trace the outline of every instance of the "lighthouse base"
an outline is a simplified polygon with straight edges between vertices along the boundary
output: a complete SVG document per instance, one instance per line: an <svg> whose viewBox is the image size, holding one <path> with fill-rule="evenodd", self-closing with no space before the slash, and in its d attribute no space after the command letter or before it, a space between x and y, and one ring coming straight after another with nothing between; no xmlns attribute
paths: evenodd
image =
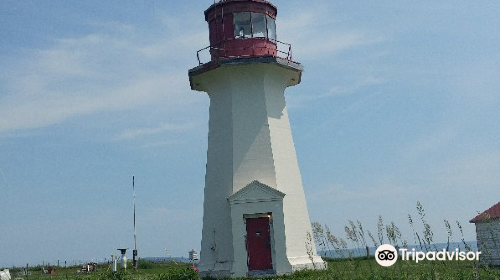
<svg viewBox="0 0 500 280"><path fill-rule="evenodd" d="M306 256L302 257L288 258L289 263L285 269L283 266L281 270L276 270L272 269L266 270L243 270L229 269L235 263L230 263L211 265L200 264L198 267L200 277L207 277L219 279L243 277L266 277L276 275L282 275L291 274L297 271L306 269L313 270L323 270L327 268L327 263L322 260L320 256Z"/></svg>
<svg viewBox="0 0 500 280"><path fill-rule="evenodd" d="M211 252L213 257L211 262L203 259L203 251L199 269L201 276L214 278L251 277L290 274L296 271L306 269L326 269L326 263L316 254L311 240L307 238L308 234L306 229L298 237L291 234L287 236L284 219L283 202L286 194L257 181L253 181L244 188L234 194L227 199L230 205L232 241L233 248L231 261L222 262L215 257L219 255L216 246ZM298 252L297 247L302 249Z"/></svg>
<svg viewBox="0 0 500 280"><path fill-rule="evenodd" d="M233 277L230 268L233 265L229 263L224 263L226 264L200 264L198 265L199 275L201 278L205 278L205 277L209 278L224 279Z"/></svg>
<svg viewBox="0 0 500 280"><path fill-rule="evenodd" d="M323 261L321 257L316 255L312 256L306 256L302 257L288 258L292 268L291 272L293 273L293 272L305 269L318 270L326 269L327 267L327 263Z"/></svg>

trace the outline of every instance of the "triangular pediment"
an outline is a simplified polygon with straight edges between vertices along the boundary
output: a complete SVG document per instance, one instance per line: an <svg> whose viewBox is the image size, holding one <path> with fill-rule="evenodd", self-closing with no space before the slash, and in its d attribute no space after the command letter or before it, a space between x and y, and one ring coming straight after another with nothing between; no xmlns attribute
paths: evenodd
<svg viewBox="0 0 500 280"><path fill-rule="evenodd" d="M228 200L231 204L248 203L260 202L273 201L282 201L285 195L284 193L277 190L267 185L255 180L240 190L229 197Z"/></svg>

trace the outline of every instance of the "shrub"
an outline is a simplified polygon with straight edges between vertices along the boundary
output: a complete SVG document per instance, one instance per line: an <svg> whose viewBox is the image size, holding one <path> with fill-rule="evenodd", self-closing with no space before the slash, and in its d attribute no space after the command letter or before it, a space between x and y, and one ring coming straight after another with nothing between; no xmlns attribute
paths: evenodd
<svg viewBox="0 0 500 280"><path fill-rule="evenodd" d="M197 280L199 279L197 271L191 267L183 267L175 268L177 267L173 267L168 270L168 272L159 274L156 280Z"/></svg>
<svg viewBox="0 0 500 280"><path fill-rule="evenodd" d="M96 273L85 275L78 275L75 279L82 280L131 280L130 274L126 272L120 271L112 272L114 271L107 271L109 272Z"/></svg>
<svg viewBox="0 0 500 280"><path fill-rule="evenodd" d="M138 265L138 269L150 269L154 268L154 263L152 261L141 259L139 259L138 262L137 267Z"/></svg>

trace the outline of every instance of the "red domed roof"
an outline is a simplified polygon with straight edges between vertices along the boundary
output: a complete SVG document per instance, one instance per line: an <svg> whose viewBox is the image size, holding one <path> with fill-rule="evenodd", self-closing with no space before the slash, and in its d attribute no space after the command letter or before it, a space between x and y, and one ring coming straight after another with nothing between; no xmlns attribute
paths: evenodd
<svg viewBox="0 0 500 280"><path fill-rule="evenodd" d="M263 13L268 15L274 18L277 16L277 9L274 5L267 1L261 0L223 0L211 5L205 12L205 19L208 23L216 17L214 16L219 16L223 13L227 13L242 12L244 11L249 12L254 12Z"/></svg>

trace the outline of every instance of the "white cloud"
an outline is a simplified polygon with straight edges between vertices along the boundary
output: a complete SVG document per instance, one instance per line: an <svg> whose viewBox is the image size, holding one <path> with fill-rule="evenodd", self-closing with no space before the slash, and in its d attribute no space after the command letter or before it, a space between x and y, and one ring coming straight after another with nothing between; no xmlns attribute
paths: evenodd
<svg viewBox="0 0 500 280"><path fill-rule="evenodd" d="M279 35L278 39L292 44L293 57L301 60L313 60L330 58L340 52L357 48L361 46L370 45L381 42L385 40L383 36L379 34L374 34L367 30L353 29L346 29L337 24L335 17L331 12L332 8L326 7L318 8L316 5L303 8L299 14L294 14L282 16L278 19L279 28L278 29Z"/></svg>
<svg viewBox="0 0 500 280"><path fill-rule="evenodd" d="M491 195L497 195L500 184L500 151L486 153L480 153L462 156L456 159L446 161L439 169L435 170L434 185L442 189L459 189L463 190L468 189L470 193L476 196Z"/></svg>
<svg viewBox="0 0 500 280"><path fill-rule="evenodd" d="M322 92L314 93L316 92L311 92L307 94L292 95L288 97L288 108L297 108L305 105L309 101L326 98L336 97L359 93L367 88L374 86L380 85L386 83L382 78L369 75L365 77L355 77L359 80L352 81L352 83L346 84L338 83L334 85ZM350 106L344 113L348 111L354 110L356 106Z"/></svg>
<svg viewBox="0 0 500 280"><path fill-rule="evenodd" d="M155 148L170 146L176 143L175 141L171 141L167 140L168 141L160 141L152 142L148 142L137 147L139 149L157 149Z"/></svg>
<svg viewBox="0 0 500 280"><path fill-rule="evenodd" d="M149 104L155 102L164 101L166 106L170 105L165 101L166 97L182 99L181 93L188 90L176 85L181 77L177 74L160 74L156 76L152 75L148 77L140 77L109 89L96 86L90 86L91 93L79 88L68 89L68 95L65 90L52 90L42 87L36 92L24 92L24 96L19 96L15 98L5 98L0 107L1 114L0 123L0 132L4 131L42 127L65 121L69 118L94 112L109 110L121 110Z"/></svg>
<svg viewBox="0 0 500 280"><path fill-rule="evenodd" d="M446 146L453 142L459 134L459 128L452 126L440 126L439 129L427 134L423 134L418 138L411 141L407 146L402 149L401 156L407 160L411 160L420 159L421 156L425 156L428 157L428 155L433 153Z"/></svg>
<svg viewBox="0 0 500 280"><path fill-rule="evenodd" d="M74 38L60 38L50 47L40 50L33 49L26 52L24 57L10 60L11 65L1 67L3 84L1 90L5 92L0 97L0 133L37 128L63 122L73 117L97 112L130 109L151 104L164 103L166 108L194 100L194 95L186 93L190 91L187 76L187 69L192 65L187 64L185 57L191 56L195 62L195 52L186 47L201 33L191 32L189 36L156 40L151 38L152 34L129 27L124 29L129 33L123 34L123 30L116 28L116 22L108 33L96 33Z"/></svg>
<svg viewBox="0 0 500 280"><path fill-rule="evenodd" d="M179 124L167 123L163 123L158 126L154 127L147 127L131 129L127 129L117 136L116 140L129 140L141 137L154 135L159 134L166 132L179 131L184 131L192 129L198 126L194 123Z"/></svg>
<svg viewBox="0 0 500 280"><path fill-rule="evenodd" d="M346 85L340 85L332 86L329 91L319 96L321 97L325 97L343 95L354 93L367 87L384 83L383 79L376 77L372 76L368 76L362 80L360 80L352 84Z"/></svg>
<svg viewBox="0 0 500 280"><path fill-rule="evenodd" d="M380 179L374 178L372 182L368 185L358 186L338 184L331 184L322 189L317 189L308 196L308 199L314 202L319 203L331 201L333 197L337 200L341 200L345 203L364 202L362 203L385 203L395 197L407 197L409 193L418 193L419 191L417 187L413 186L403 186L395 176L391 178L384 178ZM375 202L374 197L381 201ZM382 196L387 196L386 198L382 199Z"/></svg>

